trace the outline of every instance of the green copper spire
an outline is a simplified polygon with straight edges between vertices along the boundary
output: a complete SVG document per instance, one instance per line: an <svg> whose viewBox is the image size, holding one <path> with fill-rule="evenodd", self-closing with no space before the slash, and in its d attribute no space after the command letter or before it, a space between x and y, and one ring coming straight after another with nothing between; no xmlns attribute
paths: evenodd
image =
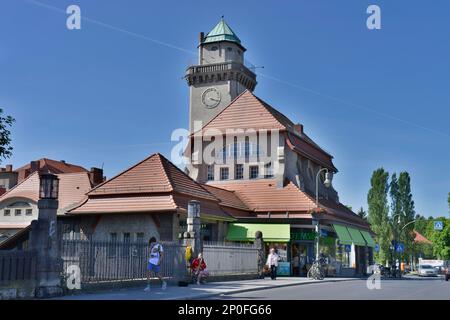
<svg viewBox="0 0 450 320"><path fill-rule="evenodd" d="M221 19L219 22L207 35L203 41L203 43L209 43L223 41L228 41L237 43L241 46L241 41L225 21L223 17L223 15Z"/></svg>

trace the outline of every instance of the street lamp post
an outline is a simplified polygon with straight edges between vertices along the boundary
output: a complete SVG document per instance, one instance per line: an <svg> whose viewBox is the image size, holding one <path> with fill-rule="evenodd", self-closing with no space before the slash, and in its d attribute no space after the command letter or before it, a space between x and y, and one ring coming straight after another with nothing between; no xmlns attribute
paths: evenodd
<svg viewBox="0 0 450 320"><path fill-rule="evenodd" d="M317 172L316 177L316 208L319 208L319 178L321 173L325 171L325 177L324 184L326 188L330 188L332 181L332 176L328 169L326 168L322 168ZM317 215L314 220L316 235L316 261L320 260L319 259L319 253L320 231L320 220L318 215Z"/></svg>

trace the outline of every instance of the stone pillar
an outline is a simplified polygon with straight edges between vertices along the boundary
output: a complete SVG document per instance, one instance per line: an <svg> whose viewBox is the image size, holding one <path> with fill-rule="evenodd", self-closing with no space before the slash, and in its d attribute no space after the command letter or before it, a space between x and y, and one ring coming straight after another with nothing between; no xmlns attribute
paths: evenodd
<svg viewBox="0 0 450 320"><path fill-rule="evenodd" d="M195 200L189 201L188 207L187 230L192 248L194 256L195 257L201 252L203 251L203 245L201 236L200 231L201 226L200 217L200 202Z"/></svg>
<svg viewBox="0 0 450 320"><path fill-rule="evenodd" d="M255 239L254 244L258 251L258 275L260 279L264 279L264 268L266 261L264 244L263 235L261 231L257 231L255 234Z"/></svg>
<svg viewBox="0 0 450 320"><path fill-rule="evenodd" d="M58 201L53 199L42 199L38 201L39 216L37 220L32 221L30 233L30 249L37 251L37 258L36 273L37 275L35 296L38 298L45 298L62 295L63 291L60 281L60 276L62 264L61 261L61 254L59 248L57 229L57 217Z"/></svg>

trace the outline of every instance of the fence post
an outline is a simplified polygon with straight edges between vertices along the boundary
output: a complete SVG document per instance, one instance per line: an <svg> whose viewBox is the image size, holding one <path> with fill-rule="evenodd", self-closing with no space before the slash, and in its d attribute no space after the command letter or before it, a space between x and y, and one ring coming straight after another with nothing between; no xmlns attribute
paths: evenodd
<svg viewBox="0 0 450 320"><path fill-rule="evenodd" d="M58 205L58 200L54 199L39 199L38 206L39 211L38 220L33 220L31 224L30 237L30 248L35 251L37 255L36 268L36 285L35 296L38 298L45 298L62 295L63 292L60 281L61 257L58 238L56 221Z"/></svg>
<svg viewBox="0 0 450 320"><path fill-rule="evenodd" d="M266 261L265 260L265 253L264 246L263 233L260 231L256 231L255 234L255 239L254 243L256 248L258 251L258 272L259 278L264 279L264 266Z"/></svg>

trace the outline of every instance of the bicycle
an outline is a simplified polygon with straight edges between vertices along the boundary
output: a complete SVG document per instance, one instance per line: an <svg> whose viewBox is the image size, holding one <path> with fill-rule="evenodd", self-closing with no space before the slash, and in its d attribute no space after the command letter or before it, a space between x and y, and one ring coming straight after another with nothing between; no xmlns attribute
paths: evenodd
<svg viewBox="0 0 450 320"><path fill-rule="evenodd" d="M308 271L307 276L308 279L319 280L323 280L325 276L323 268L323 262L320 260L316 261L314 261L314 262Z"/></svg>

